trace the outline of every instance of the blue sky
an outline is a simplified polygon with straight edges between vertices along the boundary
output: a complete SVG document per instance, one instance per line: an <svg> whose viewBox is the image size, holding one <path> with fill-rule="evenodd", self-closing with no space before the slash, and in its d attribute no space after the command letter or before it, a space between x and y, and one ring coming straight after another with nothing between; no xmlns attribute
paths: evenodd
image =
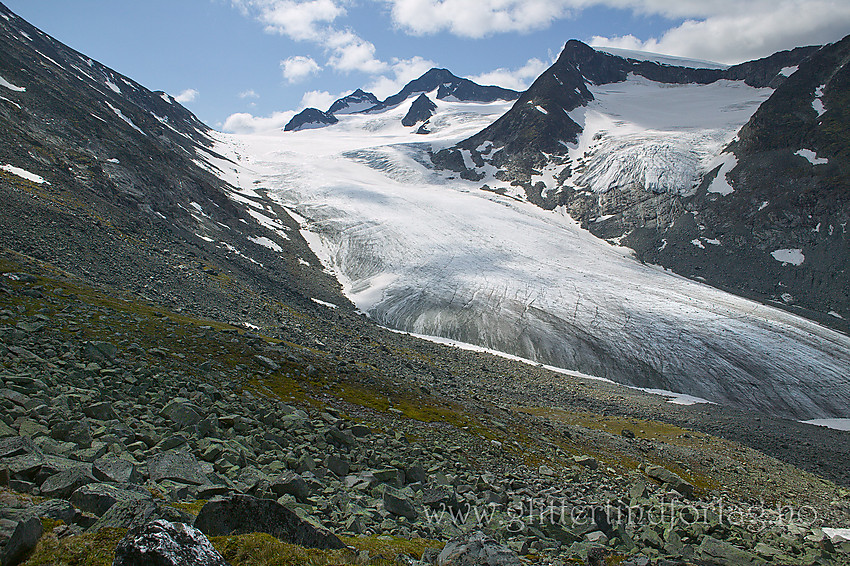
<svg viewBox="0 0 850 566"><path fill-rule="evenodd" d="M209 125L221 129L244 131L279 127L305 105L326 109L335 98L361 87L384 98L434 65L480 82L522 89L552 62L567 39L575 38L594 44L644 50L729 63L761 57L782 49L836 41L850 31L850 2L840 0L265 0L4 0L8 8L63 42L154 90L164 90L177 97Z"/></svg>

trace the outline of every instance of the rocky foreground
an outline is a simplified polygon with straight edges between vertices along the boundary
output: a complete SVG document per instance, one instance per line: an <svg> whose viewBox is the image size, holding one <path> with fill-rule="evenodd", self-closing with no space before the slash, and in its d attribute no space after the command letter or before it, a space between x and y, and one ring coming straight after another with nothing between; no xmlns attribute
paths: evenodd
<svg viewBox="0 0 850 566"><path fill-rule="evenodd" d="M490 564L849 564L850 544L828 529L850 524L850 491L743 445L650 418L668 408L673 418L685 418L660 398L608 384L569 378L532 366L434 345L377 329L383 341L350 334L344 344L362 340L384 354L383 359L349 359L344 345L326 345L313 336L310 347L214 322L192 319L137 301L119 299L7 252L0 268L0 405L0 536L5 564L150 564L152 548L175 554L178 564L383 564L387 563ZM407 386L379 364L408 368ZM810 440L829 443L829 432L806 426ZM312 336L310 315L301 312L300 336ZM211 561L179 561L186 549ZM716 423L734 418L717 412ZM514 375L514 388L502 380Z"/></svg>

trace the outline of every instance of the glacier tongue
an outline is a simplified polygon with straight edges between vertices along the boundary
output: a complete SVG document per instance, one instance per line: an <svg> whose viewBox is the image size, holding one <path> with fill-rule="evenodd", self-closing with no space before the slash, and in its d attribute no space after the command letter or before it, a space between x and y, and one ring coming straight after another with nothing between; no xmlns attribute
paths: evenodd
<svg viewBox="0 0 850 566"><path fill-rule="evenodd" d="M378 125L374 117L341 116L338 134L314 129L289 136L220 136L219 151L243 162L242 189L264 188L303 218L309 242L323 263L337 274L352 302L382 325L415 333L442 336L628 384L677 391L715 401L801 419L845 417L850 406L850 338L783 311L748 301L635 261L628 250L599 241L559 211L546 211L530 204L479 189L479 185L426 169L420 138L396 126L389 115ZM432 142L445 146L495 119L494 108L482 104L477 118L468 106L440 101L444 125ZM452 123L453 110L462 118Z"/></svg>

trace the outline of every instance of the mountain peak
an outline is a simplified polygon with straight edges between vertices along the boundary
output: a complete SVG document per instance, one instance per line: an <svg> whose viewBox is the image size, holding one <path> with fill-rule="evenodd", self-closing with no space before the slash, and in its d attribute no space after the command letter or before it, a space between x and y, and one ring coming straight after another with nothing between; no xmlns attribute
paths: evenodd
<svg viewBox="0 0 850 566"><path fill-rule="evenodd" d="M327 114L350 114L363 111L373 107L380 103L375 95L359 88L350 94L334 102L327 111Z"/></svg>

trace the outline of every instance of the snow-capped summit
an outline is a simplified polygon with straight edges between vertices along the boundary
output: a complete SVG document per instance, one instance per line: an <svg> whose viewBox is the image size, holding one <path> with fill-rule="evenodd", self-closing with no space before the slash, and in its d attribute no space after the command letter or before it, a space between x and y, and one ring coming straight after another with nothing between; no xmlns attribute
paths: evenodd
<svg viewBox="0 0 850 566"><path fill-rule="evenodd" d="M400 92L389 97L379 104L367 111L372 112L377 112L397 106L406 100L422 93L436 92L435 99L442 100L468 102L493 102L499 100L507 101L516 100L521 94L515 91L496 86L482 86L468 79L457 77L446 69L432 68L421 76L405 85Z"/></svg>
<svg viewBox="0 0 850 566"><path fill-rule="evenodd" d="M323 112L315 108L307 108L292 118L284 127L284 131L298 131L306 129L311 129L320 128L329 125L335 124L339 121L333 114Z"/></svg>
<svg viewBox="0 0 850 566"><path fill-rule="evenodd" d="M326 112L328 114L349 114L363 111L373 107L380 103L375 95L370 92L366 92L359 88L350 94L335 101Z"/></svg>

